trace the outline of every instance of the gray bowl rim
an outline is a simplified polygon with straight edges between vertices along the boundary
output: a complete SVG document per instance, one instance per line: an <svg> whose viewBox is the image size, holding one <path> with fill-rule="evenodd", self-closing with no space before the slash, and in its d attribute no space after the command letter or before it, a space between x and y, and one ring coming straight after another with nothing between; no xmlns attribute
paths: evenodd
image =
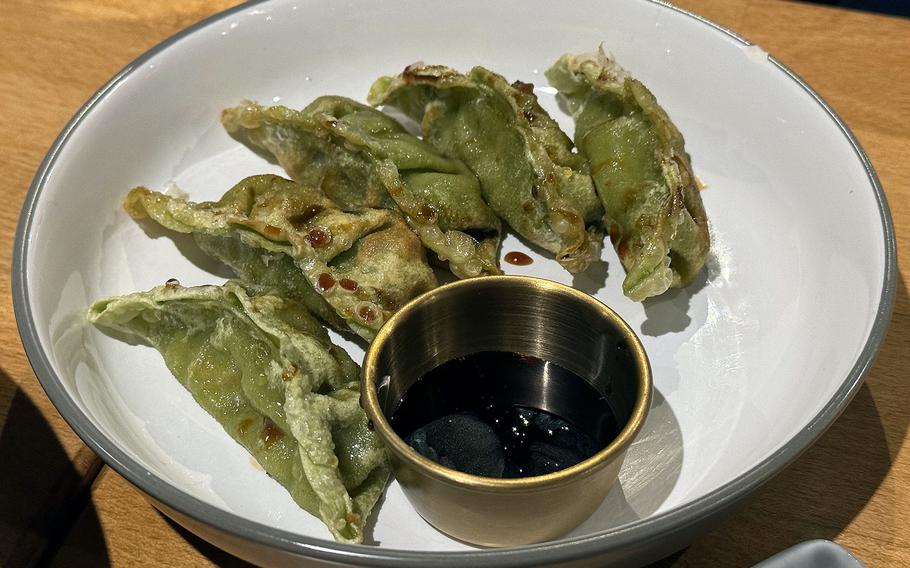
<svg viewBox="0 0 910 568"><path fill-rule="evenodd" d="M811 96L845 136L864 168L878 204L884 239L885 266L880 301L874 323L861 353L833 397L792 439L745 473L697 499L657 515L593 534L515 548L432 552L380 548L375 546L343 544L277 529L247 519L200 500L155 476L104 435L69 397L41 347L29 300L29 284L25 267L34 212L49 173L63 147L84 119L124 80L161 51L210 24L271 0L251 0L202 20L157 44L118 72L92 96L68 122L42 160L23 203L15 236L11 274L14 311L25 352L49 399L80 438L113 469L157 501L182 514L236 537L302 557L364 566L417 568L430 565L450 567L487 566L501 568L565 562L608 553L620 554L658 543L669 534L686 530L724 512L772 478L816 441L844 410L862 384L886 335L895 300L897 263L894 227L885 193L870 160L844 121L802 78L768 54L769 62ZM754 45L743 37L703 17L660 0L639 0L682 14L746 46Z"/></svg>

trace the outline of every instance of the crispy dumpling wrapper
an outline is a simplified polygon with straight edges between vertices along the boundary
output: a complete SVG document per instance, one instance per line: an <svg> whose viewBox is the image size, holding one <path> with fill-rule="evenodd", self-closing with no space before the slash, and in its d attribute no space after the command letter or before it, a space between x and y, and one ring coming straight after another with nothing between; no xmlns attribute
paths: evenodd
<svg viewBox="0 0 910 568"><path fill-rule="evenodd" d="M274 175L260 175L243 179L218 201L197 203L138 187L129 192L123 206L132 217L139 219L148 217L168 229L192 235L203 250L231 267L241 280L270 288L280 295L299 301L333 327L343 330L349 329L369 341L387 319L409 300L438 285L419 240L396 211L384 209L367 209L357 213L343 212L318 189L307 187Z"/></svg>
<svg viewBox="0 0 910 568"><path fill-rule="evenodd" d="M684 287L693 281L705 263L710 244L706 214L682 135L648 89L619 66L600 49L597 54L563 55L546 73L547 78L566 100L575 120L575 141L580 153L588 159L595 184L605 209L605 226L627 274L623 284L623 292L636 302L660 294L672 287Z"/></svg>
<svg viewBox="0 0 910 568"><path fill-rule="evenodd" d="M434 252L459 278L500 273L497 260L501 222L483 200L477 179L462 162L444 156L429 144L412 135L396 120L373 108L343 97L323 96L300 111L280 106L266 107L250 102L222 111L222 122L228 131L250 145L272 154L292 178L306 185L318 187L343 210L354 211L380 207L399 209L426 247Z"/></svg>
<svg viewBox="0 0 910 568"><path fill-rule="evenodd" d="M538 103L532 85L518 82L510 85L502 76L477 66L465 75L445 66L413 64L397 77L381 77L371 87L368 98L370 104L392 106L421 123L425 139L448 155L462 160L479 178L483 196L492 209L522 237L556 255L557 261L572 273L582 272L599 255L602 238L600 223L603 213L583 158L572 152L572 142Z"/></svg>
<svg viewBox="0 0 910 568"><path fill-rule="evenodd" d="M324 328L297 302L263 294L261 289L230 281L223 286L182 287L173 282L142 292L101 300L92 304L87 317L92 323L142 338L161 353L169 369L209 414L262 465L266 472L286 489L300 507L321 518L337 541L361 543L365 522L391 476L386 453L377 435L369 429L367 417L359 404L359 368L342 349L332 344Z"/></svg>

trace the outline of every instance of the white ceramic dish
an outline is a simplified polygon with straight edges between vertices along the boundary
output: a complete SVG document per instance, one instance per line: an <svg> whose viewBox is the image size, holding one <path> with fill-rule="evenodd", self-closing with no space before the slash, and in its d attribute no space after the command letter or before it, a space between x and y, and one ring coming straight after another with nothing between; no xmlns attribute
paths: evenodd
<svg viewBox="0 0 910 568"><path fill-rule="evenodd" d="M593 557L596 564L646 562L679 548L800 453L834 420L856 391L887 327L894 291L895 243L885 198L869 162L843 123L806 85L754 45L691 14L648 0L583 1L570 4L538 2L346 2L275 0L242 6L196 25L144 55L105 85L67 125L39 170L24 207L17 236L13 274L15 307L24 345L44 387L65 418L95 451L180 521L230 551L260 563L283 563L298 558L389 566L458 565L524 566ZM572 120L561 111L541 72L563 52L591 50L602 41L626 68L649 85L685 135L697 174L707 186L703 195L713 231L713 254L704 278L691 287L639 305L621 295L622 268L609 246L603 261L574 280L553 261L539 257L529 267L504 266L509 273L538 275L586 289L611 306L640 334L654 366L655 402L641 437L631 449L617 486L594 516L560 542L506 550L474 550L435 531L415 514L394 483L378 508L371 546L335 545L319 521L297 509L285 492L264 474L170 376L156 351L122 343L82 325L82 312L94 298L153 287L172 276L189 285L222 281L225 272L201 258L189 239L146 233L119 208L126 190L140 184L160 189L173 180L195 200L215 198L246 174L281 171L230 138L218 124L219 109L247 98L299 107L322 93L364 98L371 81L419 59L463 68L482 63L512 78L535 83L542 103L571 134ZM502 251L526 250L514 237L508 237ZM364 351L347 343L355 359Z"/></svg>

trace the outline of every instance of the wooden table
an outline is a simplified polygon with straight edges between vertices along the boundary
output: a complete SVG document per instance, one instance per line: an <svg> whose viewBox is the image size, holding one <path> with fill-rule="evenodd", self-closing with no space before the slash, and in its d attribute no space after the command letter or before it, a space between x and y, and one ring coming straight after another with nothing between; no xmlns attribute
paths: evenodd
<svg viewBox="0 0 910 568"><path fill-rule="evenodd" d="M725 524L661 566L748 566L801 540L828 537L847 547L869 566L910 566L910 449L907 433L910 416L910 303L906 284L910 269L910 20L773 0L685 0L678 3L744 35L800 74L841 114L869 154L889 197L897 233L901 272L892 324L878 359L856 399L826 435ZM65 424L45 396L25 359L14 322L8 278L3 279L0 325L0 564L12 567L38 563L59 566L148 566L245 565L165 520L126 481L100 463ZM157 3L131 0L3 0L0 41L0 101L3 123L0 141L0 167L8 206L0 210L0 267L9 275L12 242L21 202L42 157L66 121L96 89L125 64L161 40L200 19L237 3L233 0L186 0Z"/></svg>

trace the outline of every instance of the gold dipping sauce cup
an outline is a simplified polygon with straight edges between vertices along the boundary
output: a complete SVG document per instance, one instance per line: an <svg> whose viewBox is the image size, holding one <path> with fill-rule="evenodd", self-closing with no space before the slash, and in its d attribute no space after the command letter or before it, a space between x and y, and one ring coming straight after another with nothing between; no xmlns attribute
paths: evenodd
<svg viewBox="0 0 910 568"><path fill-rule="evenodd" d="M598 507L616 481L626 451L642 427L652 399L651 368L641 342L629 326L613 310L587 294L558 283L535 278L511 276L494 276L461 280L427 292L404 307L383 326L367 352L363 368L362 403L374 428L387 446L397 480L416 511L437 529L459 540L485 546L509 546L540 542L562 536L588 518ZM504 479L471 475L440 465L415 451L395 433L388 420L410 386L423 375L451 359L486 351L516 352L554 363L588 381L608 400L619 426L619 435L604 448L579 464L545 475ZM538 408L572 421L572 408L567 407L567 397L547 381L545 373L515 394L517 404Z"/></svg>

